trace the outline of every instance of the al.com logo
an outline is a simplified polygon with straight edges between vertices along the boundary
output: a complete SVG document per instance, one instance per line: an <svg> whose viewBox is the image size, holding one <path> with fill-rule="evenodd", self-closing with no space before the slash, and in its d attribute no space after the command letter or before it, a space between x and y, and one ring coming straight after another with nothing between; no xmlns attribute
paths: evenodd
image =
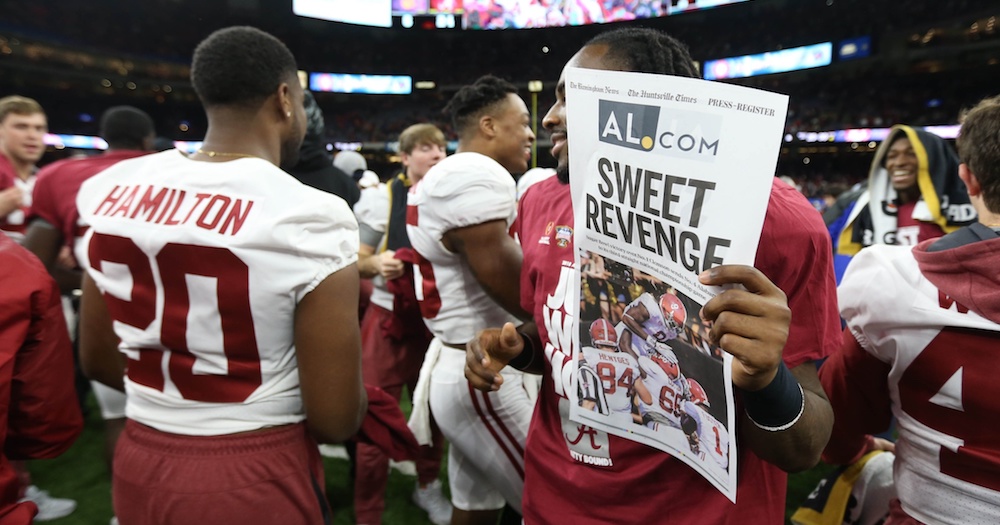
<svg viewBox="0 0 1000 525"><path fill-rule="evenodd" d="M713 162L719 151L722 122L722 116L686 110L671 109L665 112L661 107L605 100L601 99L599 103L599 140L608 144L675 157Z"/></svg>

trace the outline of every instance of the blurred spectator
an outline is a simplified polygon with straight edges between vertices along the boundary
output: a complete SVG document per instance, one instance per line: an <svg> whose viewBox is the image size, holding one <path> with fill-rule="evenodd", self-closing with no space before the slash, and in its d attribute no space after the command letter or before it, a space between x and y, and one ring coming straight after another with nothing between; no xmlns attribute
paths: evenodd
<svg viewBox="0 0 1000 525"><path fill-rule="evenodd" d="M61 454L71 446L83 428L83 422L73 385L73 357L58 290L42 264L29 252L0 233L0 320L0 441L3 445L3 453L0 457L0 523L7 525L30 524L40 509L32 499L19 500L20 482L9 460L17 459L52 458ZM32 486L25 495L37 499L44 493ZM69 514L65 513L43 517L51 519Z"/></svg>
<svg viewBox="0 0 1000 525"><path fill-rule="evenodd" d="M336 166L326 149L324 117L311 92L305 90L303 100L307 121L306 133L300 149L297 163L293 166L285 168L288 172L302 183L312 187L338 196L345 200L352 208L360 196L360 190L350 175Z"/></svg>
<svg viewBox="0 0 1000 525"><path fill-rule="evenodd" d="M23 239L26 215L30 207L32 190L35 180L36 164L45 152L43 138L47 130L46 116L42 108L35 100L14 95L0 99L0 231L12 236L17 242Z"/></svg>

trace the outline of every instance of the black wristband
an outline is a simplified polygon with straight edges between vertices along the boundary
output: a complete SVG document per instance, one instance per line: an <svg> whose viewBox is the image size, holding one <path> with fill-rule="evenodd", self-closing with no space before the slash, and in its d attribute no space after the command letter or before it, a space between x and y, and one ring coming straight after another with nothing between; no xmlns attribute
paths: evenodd
<svg viewBox="0 0 1000 525"><path fill-rule="evenodd" d="M775 377L769 385L758 391L743 391L743 396L745 411L750 420L761 429L774 432L788 429L798 421L804 411L805 399L801 386L785 364L781 363Z"/></svg>
<svg viewBox="0 0 1000 525"><path fill-rule="evenodd" d="M534 344L530 337L519 331L518 334L521 338L524 345L521 353L509 361L507 365L519 370L523 370L533 363L535 356Z"/></svg>

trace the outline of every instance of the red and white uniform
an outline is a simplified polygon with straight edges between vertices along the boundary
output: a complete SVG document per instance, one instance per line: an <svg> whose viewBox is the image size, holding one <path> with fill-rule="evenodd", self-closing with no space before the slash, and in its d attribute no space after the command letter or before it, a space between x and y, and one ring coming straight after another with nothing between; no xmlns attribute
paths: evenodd
<svg viewBox="0 0 1000 525"><path fill-rule="evenodd" d="M640 356L638 362L642 370L646 372L646 376L643 381L652 398L652 404L646 404L640 400L638 407L640 415L649 420L645 425L656 430L659 424L666 424L673 428L681 428L680 420L681 406L687 397L687 380L678 370L676 374L672 376L663 368L648 357ZM677 360L672 351L668 350L675 364Z"/></svg>
<svg viewBox="0 0 1000 525"><path fill-rule="evenodd" d="M595 374L600 382L600 387L603 392L607 414L623 425L632 423L632 396L633 382L640 377L637 361L631 355L624 352L610 352L592 347L583 347L582 351L588 364Z"/></svg>
<svg viewBox="0 0 1000 525"><path fill-rule="evenodd" d="M507 322L516 322L516 318L495 303L479 285L472 271L459 255L446 249L441 241L446 231L502 219L510 226L516 215L515 186L511 175L496 161L484 155L467 152L448 157L432 168L411 193L408 200L409 214L407 233L414 248L426 262L419 265L417 288L426 324L435 336L448 343L465 344L484 328L500 326Z"/></svg>
<svg viewBox="0 0 1000 525"><path fill-rule="evenodd" d="M644 330L660 343L664 343L677 337L677 332L669 328L656 298L650 292L645 292L632 302L625 309L626 313L631 309L640 304L645 307L648 313L648 319L640 323ZM650 348L645 338L633 332L629 331L633 348L638 356L647 356L657 352L656 348Z"/></svg>
<svg viewBox="0 0 1000 525"><path fill-rule="evenodd" d="M729 465L729 434L726 428L702 406L687 402L688 406L692 406L697 410L699 425L698 429L699 443L699 457L703 460L710 459L723 470L727 470Z"/></svg>
<svg viewBox="0 0 1000 525"><path fill-rule="evenodd" d="M820 368L820 377L837 415L833 435L823 456L832 462L848 463L856 459L864 448L866 434L878 433L888 427L891 414L899 421L894 476L903 517L894 513L887 523L907 522L905 516L926 523L1000 523L1000 387L995 373L1000 362L1000 312L998 265L1000 261L1000 238L979 224L940 239L923 242L915 247L873 246L861 251L849 265L838 292L842 314L847 324L842 349ZM991 238L944 250L928 251L928 247L974 228L982 228Z"/></svg>
<svg viewBox="0 0 1000 525"><path fill-rule="evenodd" d="M97 156L80 159L65 159L48 165L39 171L32 195L32 204L29 220L39 218L49 223L61 233L63 244L78 252L84 230L78 225L79 217L76 205L76 200L79 189L83 182L114 164L123 160L148 154L147 152L135 150L120 150L107 152ZM120 392L95 381L90 381L104 419L119 419L125 417L126 402L124 393ZM68 306L71 328L71 334L75 335L75 312Z"/></svg>
<svg viewBox="0 0 1000 525"><path fill-rule="evenodd" d="M303 421L304 417L293 337L295 306L326 277L356 261L358 248L357 222L344 200L301 184L281 170L261 159L247 158L222 163L194 162L175 149L119 163L82 184L77 201L82 221L89 226L80 260L103 293L127 359L127 417L163 432L195 436L230 434Z"/></svg>
<svg viewBox="0 0 1000 525"><path fill-rule="evenodd" d="M361 323L363 380L366 385L376 386L398 400L406 387L413 400L419 373L431 339L420 316L411 314L404 306L401 313L395 311L395 297L384 277L376 275L371 279L372 293ZM405 193L397 189L404 179L398 176L388 185L382 184L362 190L360 199L353 208L359 223L360 244L375 247L375 253L380 254L389 249L398 250L399 237L390 233L390 229L401 228L405 231L405 220L391 221L398 210L405 219ZM384 496L389 477L389 457L377 446L367 443L358 443L355 450L354 509L357 523L381 523L385 504ZM418 481L421 485L432 482L439 477L443 445L441 434L433 429L428 418L427 427L427 447L422 447L416 462ZM403 199L394 202L393 196L399 196Z"/></svg>
<svg viewBox="0 0 1000 525"><path fill-rule="evenodd" d="M79 216L76 205L76 199L80 186L88 179L118 162L147 154L147 152L134 150L109 151L97 156L80 159L66 159L47 165L38 172L32 195L32 204L29 219L38 218L45 220L61 233L63 242L75 250L76 243L82 238L82 232L77 223Z"/></svg>
<svg viewBox="0 0 1000 525"><path fill-rule="evenodd" d="M432 414L451 446L449 450L449 475L453 505L462 510L484 510L501 508L505 500L520 512L523 484L523 453L532 407L521 384L521 373L509 367L503 370L506 392L483 393L470 387L464 376L465 351L443 345L464 345L481 330L517 320L488 296L461 257L445 248L442 243L443 234L451 230L496 220L513 221L516 213L514 180L496 160L477 153L458 153L443 160L432 168L408 196L407 234L421 261L414 270L417 294L426 324L436 337L427 355L441 354L437 360L426 358L424 367L431 367L429 402ZM486 448L485 442L497 445Z"/></svg>
<svg viewBox="0 0 1000 525"><path fill-rule="evenodd" d="M26 220L32 204L32 194L36 178L33 173L27 180L21 179L7 157L0 152L0 191L13 187L17 187L21 189L23 195L22 206L0 218L0 230L19 243L23 240L26 227Z"/></svg>
<svg viewBox="0 0 1000 525"><path fill-rule="evenodd" d="M642 444L601 432L568 420L570 394L575 392L572 344L573 318L579 307L579 278L573 276L576 254L573 243L557 243L555 237L562 227L573 228L573 214L569 187L553 177L530 188L521 201L515 229L525 251L521 282L522 306L534 314L544 346L545 372L526 450L524 517L527 525L555 523L662 523L667 515L675 523L722 524L772 524L784 521L787 478L783 471L757 457L748 447L739 447L736 505L732 503L703 477L677 459ZM839 328L829 236L818 214L797 191L775 178L755 265L787 294L793 318L783 358L789 368L818 359L835 350Z"/></svg>

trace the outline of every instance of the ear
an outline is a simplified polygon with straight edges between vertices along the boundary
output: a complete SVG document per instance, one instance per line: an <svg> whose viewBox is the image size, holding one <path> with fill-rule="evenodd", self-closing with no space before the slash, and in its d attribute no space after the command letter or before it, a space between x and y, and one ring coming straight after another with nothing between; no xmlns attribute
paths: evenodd
<svg viewBox="0 0 1000 525"><path fill-rule="evenodd" d="M966 186L970 197L978 196L982 191L980 183L974 173L971 171L966 163L961 163L959 166L959 176Z"/></svg>
<svg viewBox="0 0 1000 525"><path fill-rule="evenodd" d="M400 152L401 163L403 164L404 168L408 167L409 163L410 156L408 153L404 152Z"/></svg>
<svg viewBox="0 0 1000 525"><path fill-rule="evenodd" d="M496 122L492 115L484 114L479 120L479 131L486 137L492 139L497 135Z"/></svg>
<svg viewBox="0 0 1000 525"><path fill-rule="evenodd" d="M276 101L277 101L280 120L290 119L294 107L294 103L290 93L290 87L287 82L283 82L278 86Z"/></svg>

